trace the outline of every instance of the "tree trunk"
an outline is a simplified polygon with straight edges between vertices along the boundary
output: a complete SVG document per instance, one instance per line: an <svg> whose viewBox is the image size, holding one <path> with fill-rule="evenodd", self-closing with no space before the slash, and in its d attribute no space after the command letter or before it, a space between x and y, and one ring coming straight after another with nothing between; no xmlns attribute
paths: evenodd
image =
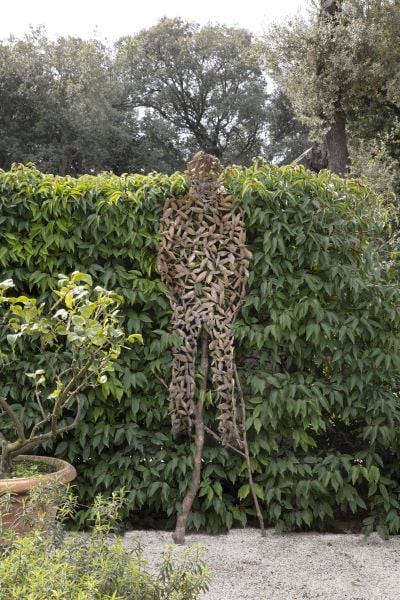
<svg viewBox="0 0 400 600"><path fill-rule="evenodd" d="M203 329L201 340L201 361L200 365L203 378L201 387L199 400L195 407L195 450L193 462L192 481L189 489L186 494L182 504L182 509L177 518L176 528L172 538L176 544L184 544L187 522L192 506L200 485L201 475L201 465L204 442L204 432L203 407L207 386L208 364L208 333Z"/></svg>
<svg viewBox="0 0 400 600"><path fill-rule="evenodd" d="M292 164L299 164L304 165L308 169L312 171L317 173L323 169L328 169L328 161L326 144L325 140L322 144L313 146L307 150L305 152L292 162Z"/></svg>
<svg viewBox="0 0 400 600"><path fill-rule="evenodd" d="M6 479L11 477L11 471L12 467L11 460L11 456L9 451L7 442L4 439L1 444L2 453L0 460L0 479Z"/></svg>
<svg viewBox="0 0 400 600"><path fill-rule="evenodd" d="M327 134L325 139L328 157L328 169L335 173L344 176L347 174L350 160L349 157L347 142L346 125L346 118L343 109L339 108L335 113L334 120Z"/></svg>
<svg viewBox="0 0 400 600"><path fill-rule="evenodd" d="M346 125L346 116L343 109L341 99L342 91L339 89L337 97L334 100L335 111L331 122L329 122L329 129L325 137L324 142L327 151L328 169L337 174L343 176L347 174L350 162L347 142ZM342 0L320 0L320 19L335 26L342 9ZM317 76L323 80L324 75L327 75L327 66L322 54L317 62ZM335 53L335 42L333 38L328 48L325 47L323 53Z"/></svg>
<svg viewBox="0 0 400 600"><path fill-rule="evenodd" d="M194 133L201 150L206 153L215 156L220 159L222 155L222 153L219 147L217 142L213 142L209 137L202 134L198 134Z"/></svg>

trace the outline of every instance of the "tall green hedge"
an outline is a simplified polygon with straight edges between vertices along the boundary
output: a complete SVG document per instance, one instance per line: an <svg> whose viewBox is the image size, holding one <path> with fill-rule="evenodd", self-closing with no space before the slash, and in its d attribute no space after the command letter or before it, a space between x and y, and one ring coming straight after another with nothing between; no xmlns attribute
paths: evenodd
<svg viewBox="0 0 400 600"><path fill-rule="evenodd" d="M373 244L384 233L385 212L363 185L324 173L314 175L299 167L274 167L256 161L250 169L232 167L225 171L225 185L246 210L248 243L253 254L249 291L236 328L236 356L247 404L247 427L256 482L267 522L281 530L308 527L328 529L336 518L346 518L354 513L363 518L366 532L376 528L383 534L400 531L399 375L400 371L399 290L385 277ZM158 223L165 197L187 192L186 176L177 173L169 177L160 174L63 178L45 175L30 167L17 166L11 172L0 172L0 261L2 278L12 277L20 289L47 298L58 273L77 270L90 273L99 283L125 296L123 316L128 331L143 333L145 345L124 353L113 378L99 390L88 392L81 427L56 445L54 453L73 462L78 467L81 500L88 503L94 494L125 486L128 492L128 517L133 523L171 525L189 481L192 451L190 440L171 438L166 391L158 379L169 381L172 337L169 326L170 312L165 289L155 269ZM211 438L206 440L202 481L190 525L214 531L243 524L254 515L243 463L238 455L216 446ZM18 371L9 372L0 384L0 391L21 407L25 421L31 422L36 412L29 381L22 373L41 366L41 355L26 347ZM205 413L209 427L213 427L212 397Z"/></svg>

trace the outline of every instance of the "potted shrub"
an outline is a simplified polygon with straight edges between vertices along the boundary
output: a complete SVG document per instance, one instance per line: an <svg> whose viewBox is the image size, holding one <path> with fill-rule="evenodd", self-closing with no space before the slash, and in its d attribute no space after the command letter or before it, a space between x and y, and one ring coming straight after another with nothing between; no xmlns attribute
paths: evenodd
<svg viewBox="0 0 400 600"><path fill-rule="evenodd" d="M0 377L2 370L13 368L18 361L23 364L23 349L28 345L36 352L38 368L22 374L32 382L32 398L37 410L37 420L27 427L23 415L23 404L12 404L2 391L0 382L0 492L3 496L2 509L2 527L17 527L22 504L31 488L39 482L55 480L61 483L67 483L75 478L76 472L73 466L66 462L55 458L30 456L29 453L74 429L79 423L85 398L82 391L106 383L108 373L113 370L113 364L127 344L143 340L139 334L125 335L120 325L118 309L123 299L115 293L98 286L94 288L90 275L75 271L71 276L60 275L54 299L51 303L38 303L36 299L25 296L11 296L10 291L14 286L12 279L0 282L0 324L2 335L0 349ZM56 510L53 506L49 512L54 515ZM19 531L24 530L24 525L20 522Z"/></svg>

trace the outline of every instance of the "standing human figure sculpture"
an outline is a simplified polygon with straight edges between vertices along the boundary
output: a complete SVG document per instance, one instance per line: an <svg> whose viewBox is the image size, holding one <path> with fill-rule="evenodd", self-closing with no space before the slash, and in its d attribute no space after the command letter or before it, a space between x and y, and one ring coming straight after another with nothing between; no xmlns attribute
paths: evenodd
<svg viewBox="0 0 400 600"><path fill-rule="evenodd" d="M162 239L157 261L157 265L162 279L167 286L172 310L172 324L182 341L181 345L173 348L172 378L169 389L169 396L173 435L191 432L195 418L195 366L198 342L202 329L207 330L211 360L212 381L217 396L218 424L219 435L224 444L241 445L236 412L234 364L234 344L233 323L242 304L248 279L248 267L251 254L246 247L246 236L243 210L234 206L231 196L227 194L221 182L222 168L218 158L199 151L188 164L190 191L185 197L167 199L165 204L160 230Z"/></svg>

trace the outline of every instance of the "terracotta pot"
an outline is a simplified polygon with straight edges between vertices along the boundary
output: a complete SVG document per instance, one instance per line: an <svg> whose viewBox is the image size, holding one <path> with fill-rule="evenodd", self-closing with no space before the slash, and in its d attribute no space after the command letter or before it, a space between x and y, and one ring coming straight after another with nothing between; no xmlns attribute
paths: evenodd
<svg viewBox="0 0 400 600"><path fill-rule="evenodd" d="M29 493L35 486L53 481L57 481L63 484L66 484L75 479L77 474L75 468L70 464L63 460L51 457L47 457L26 455L20 455L14 461L19 462L42 463L54 468L54 472L44 473L38 476L22 478L0 479L0 494L5 493L12 493L11 505L6 513L1 509L2 526L3 532L12 529L19 535L24 535L36 527L35 514L33 514L33 523L22 518L23 508L23 503L28 497ZM56 504L51 504L42 509L37 510L37 522L41 523L40 528L49 529L54 520L58 508Z"/></svg>

